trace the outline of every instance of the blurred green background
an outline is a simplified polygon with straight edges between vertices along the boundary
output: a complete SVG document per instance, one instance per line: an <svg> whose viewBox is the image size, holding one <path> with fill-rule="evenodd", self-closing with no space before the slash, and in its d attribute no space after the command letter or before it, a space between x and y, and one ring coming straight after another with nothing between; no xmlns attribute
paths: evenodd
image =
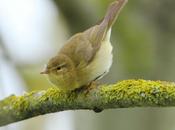
<svg viewBox="0 0 175 130"><path fill-rule="evenodd" d="M9 0L2 0L0 3L0 97L1 99L13 93L21 94L25 91L47 89L51 86L43 75L39 74L50 57L56 54L70 36L78 32L81 32L97 23L101 20L104 15L108 4L114 0L53 0L55 1L47 0L14 0L13 2ZM124 8L113 28L111 41L113 45L113 65L109 73L103 78L101 82L108 83L112 83L126 79L136 79L141 78L145 79L175 81L175 57L175 0L161 0L157 1L143 0L130 0ZM163 130L175 130L175 108L132 108L124 109L106 110L101 113L97 114L91 111L71 111L51 114L46 116L38 117L0 128L0 130L16 129L19 130L90 130Z"/></svg>

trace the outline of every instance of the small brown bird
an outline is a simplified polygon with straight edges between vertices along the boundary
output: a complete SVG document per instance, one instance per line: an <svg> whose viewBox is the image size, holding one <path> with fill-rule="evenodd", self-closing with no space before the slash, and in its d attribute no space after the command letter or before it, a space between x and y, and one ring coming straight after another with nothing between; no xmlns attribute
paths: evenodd
<svg viewBox="0 0 175 130"><path fill-rule="evenodd" d="M100 78L109 71L110 68L112 63L112 46L110 42L111 29L113 24L115 22L120 11L127 1L128 0L117 0L115 1L109 5L107 12L102 22L101 23L90 28L83 32L73 35L67 42L55 57L51 58L48 63L46 69L40 74L47 74L49 79L53 84L62 89L69 90L73 90L81 87L88 84L93 81Z"/></svg>

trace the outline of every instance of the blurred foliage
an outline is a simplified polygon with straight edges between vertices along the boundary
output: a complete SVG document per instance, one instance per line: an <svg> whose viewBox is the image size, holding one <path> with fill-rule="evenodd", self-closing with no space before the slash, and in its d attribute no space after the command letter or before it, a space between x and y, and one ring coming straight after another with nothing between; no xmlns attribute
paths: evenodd
<svg viewBox="0 0 175 130"><path fill-rule="evenodd" d="M55 1L59 8L62 12L67 21L68 24L71 32L73 34L77 32L84 31L81 29L87 28L87 27L92 25L92 23L94 23L96 14L94 10L95 8L96 7L88 3L88 1L76 0L72 1L70 0L64 1L66 0L57 0ZM90 17L88 16L91 15Z"/></svg>

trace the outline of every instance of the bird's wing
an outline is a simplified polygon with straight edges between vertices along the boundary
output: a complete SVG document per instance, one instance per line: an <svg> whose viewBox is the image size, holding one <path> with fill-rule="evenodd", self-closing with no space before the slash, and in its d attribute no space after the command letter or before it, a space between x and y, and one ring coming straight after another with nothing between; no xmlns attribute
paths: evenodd
<svg viewBox="0 0 175 130"><path fill-rule="evenodd" d="M65 54L71 58L77 67L78 66L85 66L89 64L93 59L100 46L101 42L96 40L96 37L94 32L95 28L99 28L96 26L93 27L82 33L78 33L68 40L64 47L61 49L60 53L61 53Z"/></svg>
<svg viewBox="0 0 175 130"><path fill-rule="evenodd" d="M109 6L106 14L103 20L99 25L95 25L95 26L81 33L75 35L68 41L66 45L62 48L61 53L63 53L70 57L71 59L75 64L77 66L83 65L84 66L88 65L93 59L97 52L101 46L102 42L107 35L108 31L109 31L116 20L118 15L120 11L127 1L128 0L116 0Z"/></svg>

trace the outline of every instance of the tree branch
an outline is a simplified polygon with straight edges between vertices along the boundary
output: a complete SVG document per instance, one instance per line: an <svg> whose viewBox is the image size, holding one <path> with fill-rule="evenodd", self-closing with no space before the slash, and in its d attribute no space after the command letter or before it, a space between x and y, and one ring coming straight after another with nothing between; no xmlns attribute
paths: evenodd
<svg viewBox="0 0 175 130"><path fill-rule="evenodd" d="M78 91L72 91L74 92L60 90L57 88L50 88L47 90L30 92L25 94L21 96L17 96L13 95L6 98L0 102L0 126L6 125L15 122L19 121L40 115L67 110L73 110L84 109L93 110L99 112L104 109L120 108L137 107L162 107L175 106L175 83L168 82L162 81L137 80L125 80L111 85L99 85L101 86L92 85L90 90L85 89Z"/></svg>

